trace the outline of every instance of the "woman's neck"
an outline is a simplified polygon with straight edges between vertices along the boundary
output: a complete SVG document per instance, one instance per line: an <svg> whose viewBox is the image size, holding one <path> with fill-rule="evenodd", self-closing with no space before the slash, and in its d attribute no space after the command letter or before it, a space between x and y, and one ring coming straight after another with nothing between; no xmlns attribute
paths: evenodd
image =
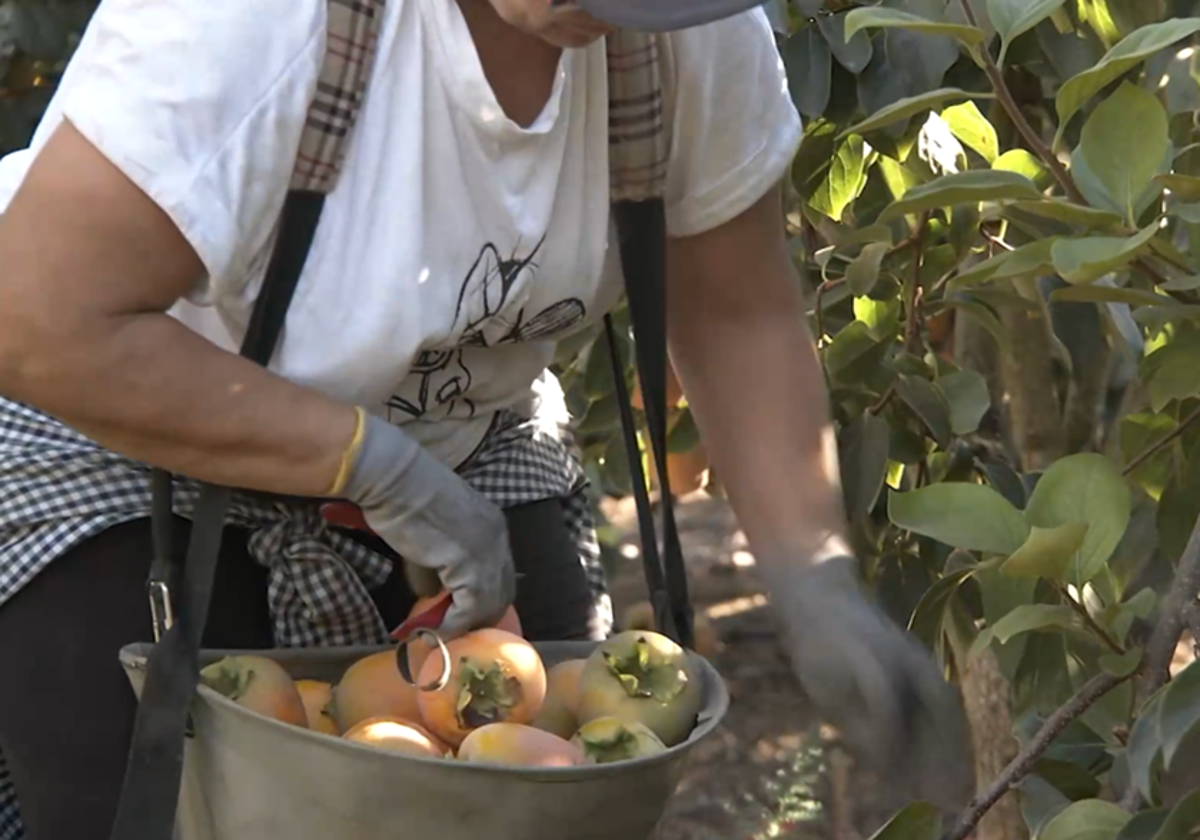
<svg viewBox="0 0 1200 840"><path fill-rule="evenodd" d="M522 127L530 126L541 113L552 91L562 51L541 39L518 30L501 19L488 0L457 0L471 35L485 75L499 104L509 118Z"/></svg>

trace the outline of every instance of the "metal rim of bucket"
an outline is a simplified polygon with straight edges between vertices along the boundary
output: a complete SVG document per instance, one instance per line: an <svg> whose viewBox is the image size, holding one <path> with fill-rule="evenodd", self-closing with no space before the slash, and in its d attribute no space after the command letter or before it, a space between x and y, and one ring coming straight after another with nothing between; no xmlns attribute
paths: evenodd
<svg viewBox="0 0 1200 840"><path fill-rule="evenodd" d="M692 732L686 740L657 755L607 764L593 764L571 767L542 768L520 767L461 761L455 759L424 757L389 751L346 740L342 737L294 726L251 711L206 686L198 686L198 692L208 701L231 713L279 728L302 738L318 739L328 747L361 754L386 755L399 760L441 767L452 767L456 770L480 775L518 777L531 781L554 781L563 782L623 775L632 770L670 763L686 754L700 741L709 736L724 717L729 705L728 691L712 665L701 657L691 654L703 670L706 691L713 685L717 694L715 712L698 720Z"/></svg>
<svg viewBox="0 0 1200 840"><path fill-rule="evenodd" d="M715 693L714 697L705 696L705 704L711 711L700 717L686 740L656 755L613 763L549 768L521 767L461 761L456 759L425 757L393 752L347 740L342 737L303 728L251 711L203 684L197 685L197 694L206 702L258 725L264 725L295 736L314 739L326 747L360 755L385 756L389 759L448 769L466 774L493 776L501 775L533 782L568 782L619 776L631 771L671 763L681 758L714 732L727 713L730 703L728 689L716 669L708 660L692 651L688 651L689 657L701 670L704 689ZM143 671L146 665L144 656L121 652L122 663Z"/></svg>

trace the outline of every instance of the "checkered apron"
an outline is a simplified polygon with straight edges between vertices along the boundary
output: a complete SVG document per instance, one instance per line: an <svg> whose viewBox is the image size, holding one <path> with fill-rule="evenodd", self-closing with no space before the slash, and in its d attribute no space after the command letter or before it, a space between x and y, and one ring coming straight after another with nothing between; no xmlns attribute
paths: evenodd
<svg viewBox="0 0 1200 840"><path fill-rule="evenodd" d="M52 561L76 545L120 523L150 516L149 467L113 453L32 407L0 398L0 486L21 488L0 498L0 607ZM388 644L388 631L368 594L390 574L392 562L325 524L313 505L271 501L249 494L235 492L226 522L250 530L249 553L269 570L268 597L279 646ZM457 471L478 491L502 508L554 497L564 499L567 524L595 596L594 628L606 633L613 623L584 474L567 432L553 434L532 419L500 411L476 453ZM607 37L611 190L613 200L640 200L662 195L670 142L659 66L669 66L666 37L622 31ZM328 0L326 56L300 143L291 188L327 192L336 185L348 137L365 93L385 0ZM18 840L25 837L12 784L0 753L0 840ZM176 477L174 501L176 513L189 518L200 491L197 483Z"/></svg>

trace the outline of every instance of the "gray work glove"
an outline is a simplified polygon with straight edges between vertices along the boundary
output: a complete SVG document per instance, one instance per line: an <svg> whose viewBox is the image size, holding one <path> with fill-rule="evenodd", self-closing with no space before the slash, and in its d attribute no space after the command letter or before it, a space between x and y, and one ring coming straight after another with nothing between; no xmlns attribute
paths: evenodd
<svg viewBox="0 0 1200 840"><path fill-rule="evenodd" d="M804 566L783 555L758 563L768 581L772 606L784 632L784 643L798 677L821 719L838 728L849 748L870 767L883 775L889 788L949 809L963 807L973 792L973 769L970 759L969 729L956 689L944 679L930 652L866 598L859 588L853 558L839 556L813 566Z"/></svg>
<svg viewBox="0 0 1200 840"><path fill-rule="evenodd" d="M437 632L447 640L480 627L497 623L515 598L515 576L505 517L501 509L477 492L400 428L367 413L362 444L341 496L358 505L369 527L407 562L434 571L454 601Z"/></svg>

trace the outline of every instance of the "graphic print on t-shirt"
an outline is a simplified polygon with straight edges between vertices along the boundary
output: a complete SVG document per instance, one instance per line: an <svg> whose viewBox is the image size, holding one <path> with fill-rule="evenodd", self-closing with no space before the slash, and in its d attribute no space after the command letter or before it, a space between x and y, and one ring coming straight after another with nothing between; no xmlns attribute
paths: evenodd
<svg viewBox="0 0 1200 840"><path fill-rule="evenodd" d="M469 418L475 416L476 406L468 396L473 377L464 355L464 348L484 348L544 339L572 328L586 319L586 307L582 300L572 297L557 301L526 319L526 308L522 305L511 320L502 314L513 290L525 274L531 282L538 268L535 259L545 241L544 235L526 256L503 258L494 243L486 242L461 283L454 318L455 332L459 337L454 347L421 350L414 361L408 378L387 404L389 411L398 411L416 420L435 410L440 416Z"/></svg>

